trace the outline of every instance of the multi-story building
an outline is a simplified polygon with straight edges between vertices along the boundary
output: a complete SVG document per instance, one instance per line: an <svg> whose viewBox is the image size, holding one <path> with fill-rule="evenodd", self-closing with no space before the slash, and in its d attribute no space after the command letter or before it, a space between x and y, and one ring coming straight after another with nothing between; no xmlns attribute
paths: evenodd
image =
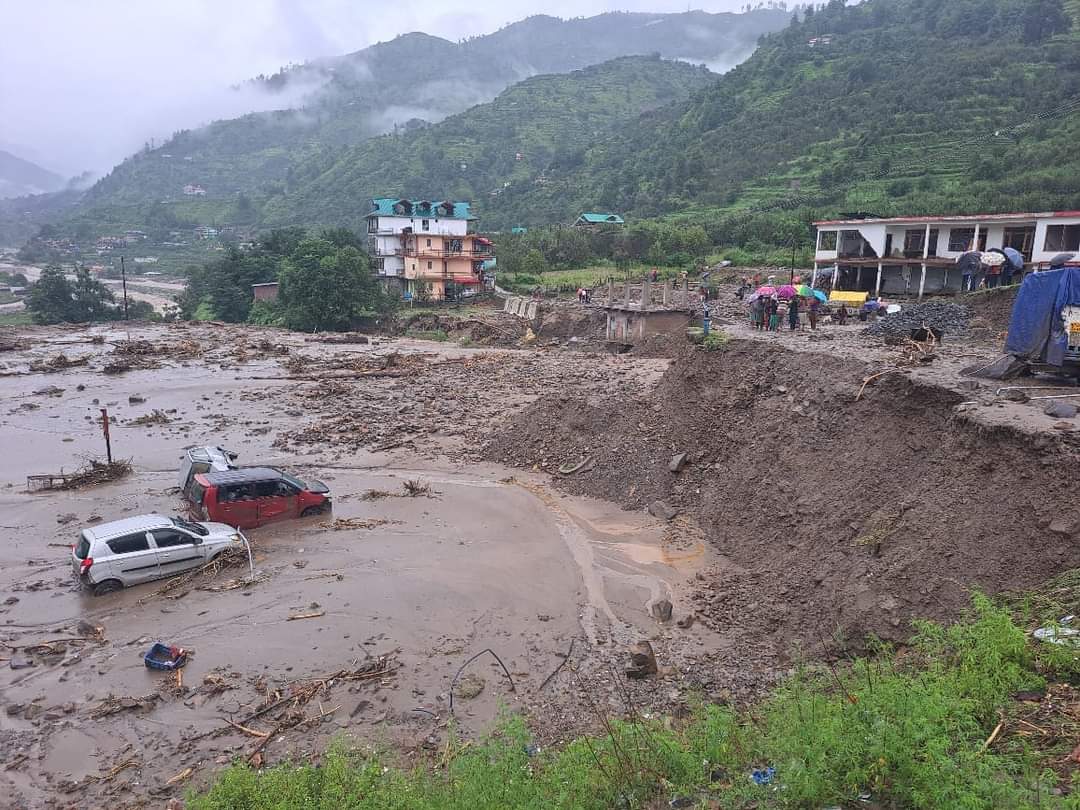
<svg viewBox="0 0 1080 810"><path fill-rule="evenodd" d="M417 298L423 291L434 300L441 300L457 291L474 291L482 285L484 263L494 257L493 245L489 240L476 234L469 203L449 201L437 202L387 198L372 199L372 211L367 215L368 247L377 275L389 289L398 291L406 297Z"/></svg>
<svg viewBox="0 0 1080 810"><path fill-rule="evenodd" d="M833 289L864 291L876 296L881 294L908 295L960 292L964 278L956 267L957 258L969 251L990 251L1012 249L1021 254L1027 270L1046 269L1062 253L1080 254L1080 211L1052 212L940 216L868 217L814 222L817 232L813 284L821 273L835 273Z"/></svg>

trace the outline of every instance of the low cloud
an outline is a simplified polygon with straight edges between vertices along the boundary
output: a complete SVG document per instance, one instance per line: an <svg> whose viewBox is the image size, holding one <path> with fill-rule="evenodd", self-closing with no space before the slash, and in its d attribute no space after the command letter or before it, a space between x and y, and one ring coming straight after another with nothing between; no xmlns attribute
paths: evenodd
<svg viewBox="0 0 1080 810"><path fill-rule="evenodd" d="M136 4L126 0L95 0L91 3L62 0L9 0L4 9L4 46L0 51L0 148L7 148L61 174L73 176L87 170L103 173L152 138L159 143L177 129L190 129L213 120L296 105L315 88L294 83L286 94L270 93L246 80L259 74L273 75L281 66L347 53L410 31L421 31L453 40L485 33L534 13L581 17L610 10L685 11L680 0L581 0L497 0L398 0L390 14L376 12L371 3L352 0L167 0ZM736 10L741 3L736 0L713 0L703 6L708 11Z"/></svg>

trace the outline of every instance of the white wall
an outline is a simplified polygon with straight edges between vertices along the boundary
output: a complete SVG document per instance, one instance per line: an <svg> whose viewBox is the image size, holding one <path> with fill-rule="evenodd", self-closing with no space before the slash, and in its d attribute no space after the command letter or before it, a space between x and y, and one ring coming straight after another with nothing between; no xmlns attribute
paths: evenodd
<svg viewBox="0 0 1080 810"><path fill-rule="evenodd" d="M1060 251L1045 251L1046 230L1049 225L1071 225L1080 224L1080 217L1054 217L1039 220L1036 224L1036 230L1034 240L1032 260L1036 262L1046 262Z"/></svg>
<svg viewBox="0 0 1080 810"><path fill-rule="evenodd" d="M428 231L423 229L424 217L380 216L376 218L378 231L389 230L395 233L400 233L405 227L411 227L416 234L427 233L437 235L466 236L468 228L468 221L461 219L441 219L434 217L426 218L428 223Z"/></svg>

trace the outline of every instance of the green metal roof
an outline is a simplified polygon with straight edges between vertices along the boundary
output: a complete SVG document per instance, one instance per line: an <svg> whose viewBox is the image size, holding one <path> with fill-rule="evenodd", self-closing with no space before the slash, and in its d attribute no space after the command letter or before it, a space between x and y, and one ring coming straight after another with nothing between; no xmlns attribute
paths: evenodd
<svg viewBox="0 0 1080 810"><path fill-rule="evenodd" d="M470 202L460 201L426 200L411 200L399 198L373 198L372 203L372 211L366 216L401 216L472 220L477 218L471 214ZM445 206L450 206L449 212Z"/></svg>
<svg viewBox="0 0 1080 810"><path fill-rule="evenodd" d="M583 221L590 224L625 224L622 217L614 213L592 212L586 212L581 215L578 221Z"/></svg>

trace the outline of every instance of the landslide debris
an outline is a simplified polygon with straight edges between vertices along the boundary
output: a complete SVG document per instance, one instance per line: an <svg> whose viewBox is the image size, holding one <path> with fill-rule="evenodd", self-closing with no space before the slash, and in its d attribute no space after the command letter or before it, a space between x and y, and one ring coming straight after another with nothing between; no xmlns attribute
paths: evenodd
<svg viewBox="0 0 1080 810"><path fill-rule="evenodd" d="M721 352L689 352L675 362L654 390L596 400L565 393L539 399L519 415L498 425L482 453L490 461L546 468L588 455L597 461L591 470L554 478L554 485L569 491L613 500L635 510L660 502L668 509L695 516L723 561L699 577L694 595L699 619L718 630L737 628L740 636L769 641L778 652L817 647L838 635L857 646L871 633L890 640L906 637L912 617L955 618L969 603L972 588L993 592L1034 585L1080 563L1078 537L1047 531L1052 518L1071 527L1080 526L1080 514L1059 471L1077 463L1063 443L1001 431L987 431L955 417L956 393L916 384L901 374L883 378L856 403L852 397L869 370L863 363L816 354L796 353L752 341L734 341ZM671 471L672 454L688 452L688 463L678 472Z"/></svg>
<svg viewBox="0 0 1080 810"><path fill-rule="evenodd" d="M925 301L910 305L905 304L899 313L884 316L867 326L864 331L869 335L908 336L912 331L927 327L952 335L962 334L966 332L973 315L971 308L966 305L941 301Z"/></svg>

